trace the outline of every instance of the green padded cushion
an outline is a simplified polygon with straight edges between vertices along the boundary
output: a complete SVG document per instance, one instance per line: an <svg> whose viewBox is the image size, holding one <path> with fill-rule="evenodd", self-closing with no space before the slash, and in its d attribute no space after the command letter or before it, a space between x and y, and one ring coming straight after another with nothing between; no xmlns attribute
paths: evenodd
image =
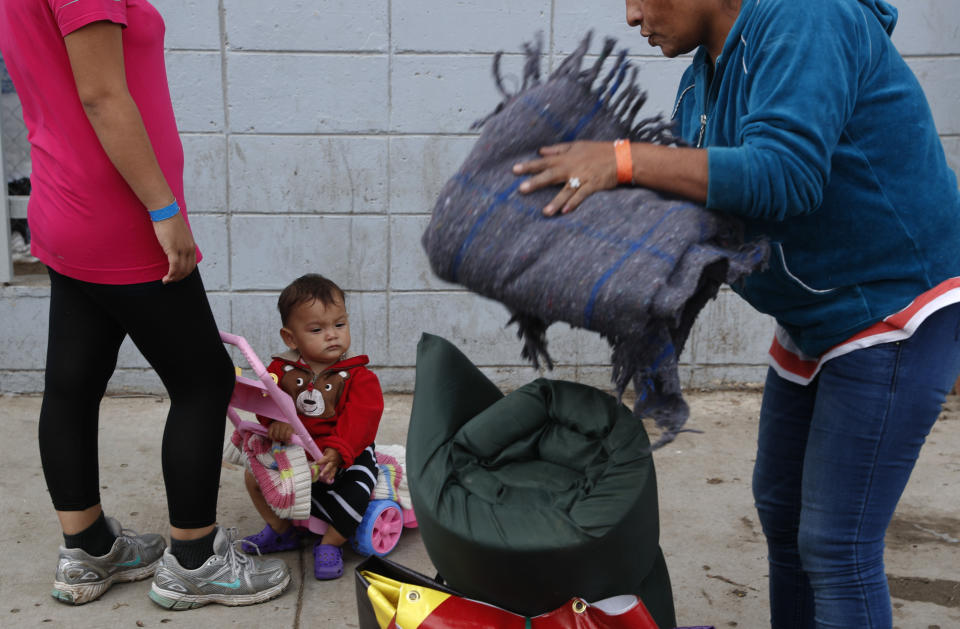
<svg viewBox="0 0 960 629"><path fill-rule="evenodd" d="M640 594L661 627L674 627L672 597L665 564L658 545L658 512L655 474L647 436L641 422L611 396L589 386L540 378L505 396L457 348L440 337L424 334L418 346L416 386L407 442L407 472L413 502L423 540L431 560L450 586L469 596L530 616L550 611L576 595L592 600L628 593Z"/></svg>

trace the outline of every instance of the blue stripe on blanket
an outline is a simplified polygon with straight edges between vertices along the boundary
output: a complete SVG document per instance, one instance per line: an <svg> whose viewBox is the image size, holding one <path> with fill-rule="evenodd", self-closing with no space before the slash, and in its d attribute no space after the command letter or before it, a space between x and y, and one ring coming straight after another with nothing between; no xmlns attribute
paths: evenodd
<svg viewBox="0 0 960 629"><path fill-rule="evenodd" d="M517 178L512 185L498 194L491 205L480 215L461 246L456 256L451 271L455 282L456 280L459 267L467 250L473 241L482 226L498 206L505 202L526 178Z"/></svg>
<svg viewBox="0 0 960 629"><path fill-rule="evenodd" d="M602 274L593 287L584 310L584 315L585 326L589 327L592 323L593 312L597 297L601 289L618 269L639 250L643 248L643 244L658 228L668 216L678 210L693 207L688 205L671 205L655 224L650 227L645 233L641 235L640 240L634 243L629 250ZM648 251L656 256L660 257L672 265L674 261L674 257L659 251L654 247L649 247Z"/></svg>

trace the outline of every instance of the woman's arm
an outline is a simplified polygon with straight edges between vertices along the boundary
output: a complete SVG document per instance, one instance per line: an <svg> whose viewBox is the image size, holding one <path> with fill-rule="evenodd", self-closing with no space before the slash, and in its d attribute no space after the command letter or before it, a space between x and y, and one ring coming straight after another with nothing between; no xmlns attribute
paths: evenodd
<svg viewBox="0 0 960 629"><path fill-rule="evenodd" d="M111 22L98 20L66 35L64 40L83 108L107 156L147 210L154 210L168 206L176 200L160 168L138 109L127 88L122 47L122 26ZM196 246L182 214L178 213L170 218L153 223L156 236L168 258L169 268L162 281L166 283L179 280L187 276L196 267Z"/></svg>
<svg viewBox="0 0 960 629"><path fill-rule="evenodd" d="M740 105L732 110L714 109L713 118L737 116L724 143L714 141L709 149L675 148L638 144L632 147L635 184L685 197L712 209L752 219L782 221L811 213L821 206L833 165L834 155L858 106L879 106L901 87L894 85L884 86L868 95L860 94L865 82L893 60L882 57L890 37L877 27L856 3L840 3L829 0L812 0L802 3L757 3L741 36L743 45L731 50L724 79ZM572 209L592 192L614 187L616 169L612 145L606 142L592 147L580 142L541 149L542 158L514 167L515 174L542 173L531 180L530 191L578 177L582 185L576 195L567 185L550 204L546 213ZM878 133L877 127L869 128L869 118L861 119L862 128L852 133Z"/></svg>
<svg viewBox="0 0 960 629"><path fill-rule="evenodd" d="M543 210L544 215L551 216L557 212L566 213L576 208L586 197L595 192L617 187L617 167L613 142L579 141L545 147L540 150L542 158L515 165L512 171L516 174L533 174L519 189L524 194L547 186L565 183L575 177L580 180L581 186L575 191L566 184ZM707 151L703 149L673 147L636 142L630 144L633 169L633 181L636 185L680 196L701 203L706 202L708 186L708 168Z"/></svg>

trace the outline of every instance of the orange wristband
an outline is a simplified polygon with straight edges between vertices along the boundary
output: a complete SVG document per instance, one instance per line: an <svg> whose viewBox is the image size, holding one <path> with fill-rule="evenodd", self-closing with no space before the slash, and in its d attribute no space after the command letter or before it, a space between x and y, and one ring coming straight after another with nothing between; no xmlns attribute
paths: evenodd
<svg viewBox="0 0 960 629"><path fill-rule="evenodd" d="M629 140L625 139L617 139L614 143L617 173L617 184L633 183L633 170L632 157Z"/></svg>

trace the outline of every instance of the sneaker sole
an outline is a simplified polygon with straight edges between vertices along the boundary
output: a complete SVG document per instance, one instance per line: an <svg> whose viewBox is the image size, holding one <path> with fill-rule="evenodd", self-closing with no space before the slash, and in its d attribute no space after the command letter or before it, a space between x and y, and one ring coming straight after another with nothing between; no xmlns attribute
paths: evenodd
<svg viewBox="0 0 960 629"><path fill-rule="evenodd" d="M164 608L176 611L192 609L204 606L211 603L215 603L228 606L245 606L264 602L280 595L286 588L291 580L288 574L283 581L274 587L256 593L248 594L226 595L221 594L199 595L184 594L159 588L154 582L148 596L155 603Z"/></svg>
<svg viewBox="0 0 960 629"><path fill-rule="evenodd" d="M116 573L105 580L91 583L72 584L56 581L51 592L51 596L61 602L76 605L81 605L95 600L108 590L115 583L138 581L153 576L156 568L159 563L159 559L152 563L142 567Z"/></svg>

